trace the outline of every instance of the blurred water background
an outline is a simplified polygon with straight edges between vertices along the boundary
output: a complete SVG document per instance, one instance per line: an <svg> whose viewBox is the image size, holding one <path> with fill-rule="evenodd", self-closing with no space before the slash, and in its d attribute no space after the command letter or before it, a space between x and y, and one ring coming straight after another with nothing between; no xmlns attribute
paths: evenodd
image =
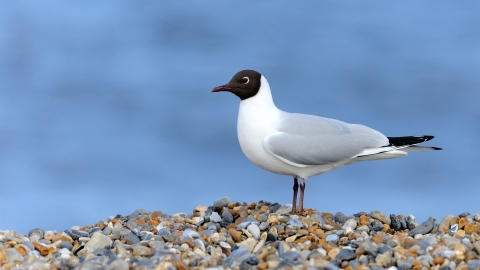
<svg viewBox="0 0 480 270"><path fill-rule="evenodd" d="M33 228L64 230L72 226L92 224L116 214L127 215L138 209L168 213L191 212L198 204L211 205L215 199L225 196L240 202L267 201L291 204L293 178L266 172L250 163L241 152L236 135L236 122L239 99L232 94L211 94L212 87L227 83L233 74L242 69L255 69L265 75L271 86L275 103L281 110L319 115L367 125L391 136L431 134L437 136L429 145L443 147L444 151L413 153L403 159L358 163L311 178L307 183L305 205L320 211L354 213L378 209L388 214L413 214L420 223L432 215L440 219L450 213L479 212L480 169L478 153L480 142L480 3L471 1L413 1L391 2L312 1L300 3L285 1L246 1L236 2L214 1L3 1L0 10L0 229L26 233Z"/></svg>

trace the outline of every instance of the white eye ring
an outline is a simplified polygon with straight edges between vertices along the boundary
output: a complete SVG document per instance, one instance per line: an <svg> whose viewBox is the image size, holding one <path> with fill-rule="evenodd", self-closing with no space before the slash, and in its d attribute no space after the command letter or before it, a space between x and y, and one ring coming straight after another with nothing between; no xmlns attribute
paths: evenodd
<svg viewBox="0 0 480 270"><path fill-rule="evenodd" d="M241 82L245 84L248 84L249 82L249 77L243 77Z"/></svg>

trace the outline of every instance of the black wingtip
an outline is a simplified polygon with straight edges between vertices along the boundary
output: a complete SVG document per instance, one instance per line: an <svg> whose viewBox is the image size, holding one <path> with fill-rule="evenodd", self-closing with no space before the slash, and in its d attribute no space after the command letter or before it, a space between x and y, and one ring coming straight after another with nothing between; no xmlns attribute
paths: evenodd
<svg viewBox="0 0 480 270"><path fill-rule="evenodd" d="M435 137L431 135L424 135L422 136L412 136L392 137L387 137L389 140L389 146L397 146L414 145L428 141L433 139Z"/></svg>
<svg viewBox="0 0 480 270"><path fill-rule="evenodd" d="M430 147L434 150L444 150L442 148L436 147Z"/></svg>

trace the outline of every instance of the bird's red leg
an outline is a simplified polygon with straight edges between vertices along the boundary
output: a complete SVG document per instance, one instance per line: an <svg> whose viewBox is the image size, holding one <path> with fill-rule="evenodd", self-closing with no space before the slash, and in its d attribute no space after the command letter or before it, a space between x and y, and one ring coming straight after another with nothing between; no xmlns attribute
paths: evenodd
<svg viewBox="0 0 480 270"><path fill-rule="evenodd" d="M293 198L292 209L291 214L295 214L296 212L296 205L298 189L298 181L296 177L294 177L293 194Z"/></svg>
<svg viewBox="0 0 480 270"><path fill-rule="evenodd" d="M299 203L300 207L299 212L301 214L303 214L303 206L304 194L306 183L305 184L305 179L301 178L300 189L300 199Z"/></svg>

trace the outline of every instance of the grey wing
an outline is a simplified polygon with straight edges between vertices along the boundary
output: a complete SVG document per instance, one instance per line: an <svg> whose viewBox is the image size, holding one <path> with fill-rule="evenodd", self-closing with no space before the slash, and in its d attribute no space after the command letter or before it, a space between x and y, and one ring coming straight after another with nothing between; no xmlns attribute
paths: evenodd
<svg viewBox="0 0 480 270"><path fill-rule="evenodd" d="M380 147L388 144L388 139L381 133L365 126L348 124L337 120L308 115L294 114L288 114L278 125L279 132L269 135L264 139L263 144L266 150L278 158L292 165L302 167L313 165L322 165L337 162L354 157L368 148Z"/></svg>

